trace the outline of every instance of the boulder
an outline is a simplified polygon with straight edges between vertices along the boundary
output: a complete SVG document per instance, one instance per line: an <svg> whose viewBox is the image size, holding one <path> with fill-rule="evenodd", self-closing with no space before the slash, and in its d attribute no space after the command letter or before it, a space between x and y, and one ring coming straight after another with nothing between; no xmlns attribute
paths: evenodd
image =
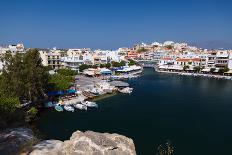
<svg viewBox="0 0 232 155"><path fill-rule="evenodd" d="M91 131L81 132L82 131L77 131L75 132L74 132L69 140L63 142L54 140L43 141L38 144L34 146L33 151L29 154L32 155L45 155L43 154L50 155L134 155L136 154L134 145L133 140L124 136L116 134L103 133L99 133Z"/></svg>
<svg viewBox="0 0 232 155"><path fill-rule="evenodd" d="M26 145L33 142L32 141L36 138L34 138L32 130L31 130L27 128L15 128L11 129L8 129L4 131L0 132L0 154L3 155L15 155L19 154L22 148Z"/></svg>
<svg viewBox="0 0 232 155"><path fill-rule="evenodd" d="M31 155L59 155L61 154L61 150L63 143L62 141L56 140L47 140L40 142L35 146L34 146L33 150L34 149L30 154Z"/></svg>

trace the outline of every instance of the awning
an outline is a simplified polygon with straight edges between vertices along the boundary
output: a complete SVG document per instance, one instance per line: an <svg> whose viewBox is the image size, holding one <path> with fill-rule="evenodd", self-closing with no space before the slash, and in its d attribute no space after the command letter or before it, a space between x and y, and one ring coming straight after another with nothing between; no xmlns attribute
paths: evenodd
<svg viewBox="0 0 232 155"><path fill-rule="evenodd" d="M227 71L229 72L225 72L225 74L232 74L232 70Z"/></svg>
<svg viewBox="0 0 232 155"><path fill-rule="evenodd" d="M202 69L202 72L210 72L210 68L204 68L206 69Z"/></svg>
<svg viewBox="0 0 232 155"><path fill-rule="evenodd" d="M51 92L48 92L47 95L64 95L64 92L62 91L55 91Z"/></svg>
<svg viewBox="0 0 232 155"><path fill-rule="evenodd" d="M76 90L71 89L66 91L69 93L76 93Z"/></svg>

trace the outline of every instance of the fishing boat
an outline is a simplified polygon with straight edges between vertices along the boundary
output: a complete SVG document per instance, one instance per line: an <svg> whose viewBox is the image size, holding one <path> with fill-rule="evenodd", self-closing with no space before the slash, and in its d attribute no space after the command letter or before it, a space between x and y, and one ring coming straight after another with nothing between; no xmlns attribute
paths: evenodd
<svg viewBox="0 0 232 155"><path fill-rule="evenodd" d="M61 107L58 103L55 107L55 110L59 112L62 112L63 110L62 105Z"/></svg>
<svg viewBox="0 0 232 155"><path fill-rule="evenodd" d="M85 101L81 101L81 104L85 105L85 106L94 108L98 108L98 106L95 102Z"/></svg>
<svg viewBox="0 0 232 155"><path fill-rule="evenodd" d="M120 89L118 91L125 94L129 94L132 93L133 89L134 88L127 87L126 88Z"/></svg>
<svg viewBox="0 0 232 155"><path fill-rule="evenodd" d="M91 93L95 95L99 95L99 91L95 88L94 88L90 90L90 94Z"/></svg>
<svg viewBox="0 0 232 155"><path fill-rule="evenodd" d="M87 110L87 106L86 106L82 104L78 104L80 103L76 104L75 103L74 107L81 110Z"/></svg>
<svg viewBox="0 0 232 155"><path fill-rule="evenodd" d="M75 110L72 106L66 105L65 104L64 109L67 111L74 112Z"/></svg>

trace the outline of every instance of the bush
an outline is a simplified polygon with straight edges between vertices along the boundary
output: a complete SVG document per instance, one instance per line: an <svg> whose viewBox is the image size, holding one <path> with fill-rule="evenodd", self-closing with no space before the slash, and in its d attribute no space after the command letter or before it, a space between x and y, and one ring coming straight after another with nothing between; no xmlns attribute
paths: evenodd
<svg viewBox="0 0 232 155"><path fill-rule="evenodd" d="M200 66L196 66L193 68L195 72L200 72L201 68Z"/></svg>
<svg viewBox="0 0 232 155"><path fill-rule="evenodd" d="M56 75L51 75L49 81L49 86L51 91L56 91L69 89L72 85L72 82L75 80L73 76L65 76L61 74L54 74Z"/></svg>
<svg viewBox="0 0 232 155"><path fill-rule="evenodd" d="M228 69L230 68L224 67L226 68L220 68L218 72L222 74L230 70Z"/></svg>
<svg viewBox="0 0 232 155"><path fill-rule="evenodd" d="M33 117L35 117L37 115L38 111L35 107L31 107L29 111L28 112L29 115Z"/></svg>
<svg viewBox="0 0 232 155"><path fill-rule="evenodd" d="M183 68L184 72L185 71L190 68L189 67L188 64L187 66L186 64Z"/></svg>
<svg viewBox="0 0 232 155"><path fill-rule="evenodd" d="M213 72L217 69L213 68L210 68L210 73L215 73Z"/></svg>
<svg viewBox="0 0 232 155"><path fill-rule="evenodd" d="M36 118L38 111L35 107L31 107L29 111L27 111L27 115L25 119L27 123L28 122L32 121Z"/></svg>
<svg viewBox="0 0 232 155"><path fill-rule="evenodd" d="M129 66L131 66L136 65L136 61L135 61L131 59L129 59Z"/></svg>
<svg viewBox="0 0 232 155"><path fill-rule="evenodd" d="M81 71L82 73L82 71L91 67L90 65L83 64L79 66L79 71Z"/></svg>
<svg viewBox="0 0 232 155"><path fill-rule="evenodd" d="M105 66L107 67L105 68L110 68L111 67L111 63L107 63Z"/></svg>
<svg viewBox="0 0 232 155"><path fill-rule="evenodd" d="M67 76L73 76L77 75L77 72L73 70L69 69L61 69L57 71L59 74Z"/></svg>
<svg viewBox="0 0 232 155"><path fill-rule="evenodd" d="M3 94L1 94L0 97L0 121L4 121L6 124L9 120L10 121L15 118L16 111L18 106L20 105L19 99L17 97L13 97Z"/></svg>

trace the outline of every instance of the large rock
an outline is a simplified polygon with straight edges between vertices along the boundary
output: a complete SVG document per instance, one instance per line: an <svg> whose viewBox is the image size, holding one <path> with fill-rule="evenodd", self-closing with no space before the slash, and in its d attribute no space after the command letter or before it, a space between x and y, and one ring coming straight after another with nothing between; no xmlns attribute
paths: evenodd
<svg viewBox="0 0 232 155"><path fill-rule="evenodd" d="M9 129L4 131L0 133L0 154L3 155L14 155L19 154L23 147L28 144L33 142L35 138L34 138L32 130L31 130L27 128L15 128L13 129Z"/></svg>
<svg viewBox="0 0 232 155"><path fill-rule="evenodd" d="M69 140L62 142L53 140L40 142L40 143L36 145L30 155L45 155L43 154L50 155L134 155L136 154L134 145L133 140L124 136L116 134L100 133L89 131L85 132L77 131L75 132L74 132Z"/></svg>
<svg viewBox="0 0 232 155"><path fill-rule="evenodd" d="M29 154L31 155L57 155L61 154L61 150L63 143L62 141L56 140L47 140L43 141L39 143L35 146L34 145L34 150Z"/></svg>

